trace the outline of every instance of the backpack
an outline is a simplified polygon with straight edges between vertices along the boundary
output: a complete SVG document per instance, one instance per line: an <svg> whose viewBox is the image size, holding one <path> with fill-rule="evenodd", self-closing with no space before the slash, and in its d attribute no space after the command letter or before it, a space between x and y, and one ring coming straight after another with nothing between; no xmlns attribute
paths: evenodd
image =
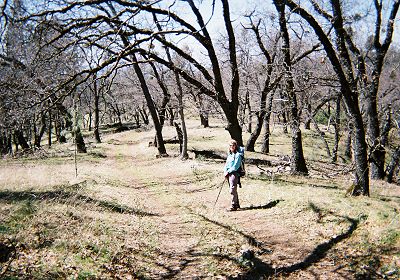
<svg viewBox="0 0 400 280"><path fill-rule="evenodd" d="M244 154L245 149L244 147L240 147L239 146L238 151L241 157L241 165L237 171L238 172L240 177L242 177L246 175L245 165L245 161Z"/></svg>

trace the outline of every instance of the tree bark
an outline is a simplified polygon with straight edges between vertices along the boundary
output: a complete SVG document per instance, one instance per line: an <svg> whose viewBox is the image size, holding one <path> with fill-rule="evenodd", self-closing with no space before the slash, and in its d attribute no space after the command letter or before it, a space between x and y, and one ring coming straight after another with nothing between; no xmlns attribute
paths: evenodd
<svg viewBox="0 0 400 280"><path fill-rule="evenodd" d="M371 153L371 177L375 179L383 179L385 175L384 167L385 161L385 149L381 142L380 124L378 110L378 93L381 75L385 57L391 43L394 29L394 22L400 5L400 1L394 1L390 13L388 22L386 28L386 37L382 45L380 41L380 37L382 30L382 1L374 0L376 15L375 29L373 45L374 52L371 52L373 57L372 62L372 67L371 78L369 82L366 82L368 88L366 101L367 107L366 114L368 118L368 135L372 142Z"/></svg>
<svg viewBox="0 0 400 280"><path fill-rule="evenodd" d="M346 139L345 146L345 150L344 155L349 159L353 158L352 157L352 142L353 126L351 122L349 122L348 125L347 137Z"/></svg>
<svg viewBox="0 0 400 280"><path fill-rule="evenodd" d="M290 43L289 36L286 23L285 12L285 5L283 0L274 0L273 2L279 15L279 19L280 29L283 40L282 47L282 51L284 56L285 84L285 88L289 102L290 108L289 112L290 114L290 125L292 137L292 147L291 168L291 172L295 174L301 174L308 175L308 170L303 153L302 142L302 137L300 127L300 120L298 115L297 102L296 95L294 91L294 83L291 70L291 66Z"/></svg>

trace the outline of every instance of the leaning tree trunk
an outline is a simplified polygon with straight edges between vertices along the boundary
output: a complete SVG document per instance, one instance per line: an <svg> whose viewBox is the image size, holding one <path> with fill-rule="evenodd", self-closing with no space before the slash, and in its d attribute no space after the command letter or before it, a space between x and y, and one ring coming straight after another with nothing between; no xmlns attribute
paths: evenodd
<svg viewBox="0 0 400 280"><path fill-rule="evenodd" d="M181 124L182 140L180 152L180 158L182 159L186 159L188 158L187 147L188 141L186 125L184 113L183 96L183 91L181 82L178 70L175 68L173 68L173 71L177 88L178 92L177 92L176 96L178 100L178 111L180 118ZM165 47L165 50L169 63L174 66L170 52L168 47ZM159 23L155 14L153 14L153 18L157 26L157 27L160 32L162 31L161 25Z"/></svg>
<svg viewBox="0 0 400 280"><path fill-rule="evenodd" d="M279 22L283 40L282 46L282 50L284 57L285 85L287 96L289 101L290 111L289 109L290 117L290 125L292 137L292 148L291 169L291 173L308 175L308 171L303 153L302 141L302 137L300 127L300 120L298 115L297 102L296 95L294 91L294 83L291 70L291 65L290 44L289 35L286 24L285 9L285 3L281 0L275 0L274 4L279 15Z"/></svg>
<svg viewBox="0 0 400 280"><path fill-rule="evenodd" d="M160 125L163 128L165 121L167 110L167 106L171 98L171 96L168 91L168 89L158 71L155 65L151 60L149 64L153 70L154 75L156 78L158 85L160 86L163 97L160 108L159 108L158 112ZM154 139L155 147L157 144L156 135L155 135Z"/></svg>
<svg viewBox="0 0 400 280"><path fill-rule="evenodd" d="M254 131L251 134L246 144L246 150L254 152L255 150L255 144L261 132L265 115L266 113L266 98L267 96L266 89L264 89L261 95L260 110L260 111L256 113L256 122Z"/></svg>
<svg viewBox="0 0 400 280"><path fill-rule="evenodd" d="M246 144L246 150L254 152L255 150L255 143L261 132L264 118L265 114L265 110L256 113L256 121L255 128L251 134Z"/></svg>
<svg viewBox="0 0 400 280"><path fill-rule="evenodd" d="M135 54L132 54L131 57L133 61L133 66L136 74L138 78L150 112L156 132L157 144L157 148L160 156L167 156L167 154L162 134L162 127L159 120L156 107L152 98L144 76L142 71L139 65ZM124 40L127 46L130 44L125 40Z"/></svg>

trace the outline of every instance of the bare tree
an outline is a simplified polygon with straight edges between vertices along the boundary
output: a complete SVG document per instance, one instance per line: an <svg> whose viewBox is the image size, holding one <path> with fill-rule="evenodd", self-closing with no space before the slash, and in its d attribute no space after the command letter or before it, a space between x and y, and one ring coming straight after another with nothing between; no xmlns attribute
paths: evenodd
<svg viewBox="0 0 400 280"><path fill-rule="evenodd" d="M336 39L335 43L332 42L328 33L330 30L326 32L312 15L298 4L291 0L287 0L286 4L292 12L297 14L303 18L313 29L316 35L322 44L333 67L338 77L348 112L354 126L354 134L353 145L355 152L355 177L354 188L352 194L357 195L361 194L365 195L369 195L369 169L367 161L367 147L365 137L364 125L358 101L358 94L356 82L351 66L351 62L346 44L341 7L339 1L335 0L331 0L332 9L334 14L332 18L332 27L335 31Z"/></svg>
<svg viewBox="0 0 400 280"><path fill-rule="evenodd" d="M300 120L298 114L297 101L294 87L294 83L291 69L292 65L290 50L290 43L285 14L285 5L283 1L279 0L274 0L273 2L279 15L279 20L281 35L283 39L282 50L284 57L284 61L283 65L284 69L285 89L289 102L290 110L289 108L290 116L290 125L292 137L292 144L291 173L308 174L308 170L303 153L301 132L300 127Z"/></svg>

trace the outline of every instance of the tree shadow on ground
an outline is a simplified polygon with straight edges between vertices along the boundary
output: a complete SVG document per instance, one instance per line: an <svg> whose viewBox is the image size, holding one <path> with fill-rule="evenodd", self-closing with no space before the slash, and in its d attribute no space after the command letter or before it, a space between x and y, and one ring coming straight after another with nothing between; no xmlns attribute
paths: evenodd
<svg viewBox="0 0 400 280"><path fill-rule="evenodd" d="M293 186L300 186L304 187L304 186L312 188L319 188L333 190L339 189L340 188L336 185L311 184L307 183L299 182L292 180L287 179L289 178L282 177L279 175L269 175L265 176L251 176L251 179L265 181L271 182L272 181L276 183L289 184Z"/></svg>
<svg viewBox="0 0 400 280"><path fill-rule="evenodd" d="M275 207L279 202L284 201L279 199L270 202L264 205L255 206L251 205L252 206L240 208L240 211L249 210L267 209L269 209Z"/></svg>
<svg viewBox="0 0 400 280"><path fill-rule="evenodd" d="M226 279L256 279L280 276L284 277L299 270L303 270L321 261L334 246L339 243L350 237L357 228L359 220L344 216L334 215L341 218L350 223L349 227L341 234L334 237L329 240L316 246L312 252L301 261L291 265L273 268L272 264L265 263L261 259L254 257L251 261L252 265L244 272L235 276L230 276ZM246 239L249 245L257 247L259 251L258 254L260 255L265 252L271 252L271 250L266 248L264 243L256 239L255 237L234 229L230 226L211 219L203 215L197 214L206 221L223 228L241 235ZM231 256L218 254L219 255L211 255L217 258L235 262L241 266L241 262L239 258L232 258Z"/></svg>
<svg viewBox="0 0 400 280"><path fill-rule="evenodd" d="M42 200L56 201L62 203L70 203L74 200L97 206L109 211L114 212L128 214L134 214L140 216L158 216L158 214L150 213L123 205L113 202L103 200L99 200L89 197L85 195L81 195L73 192L62 190L57 190L53 191L36 192L32 191L4 191L0 192L0 201L16 202L17 201L44 201Z"/></svg>
<svg viewBox="0 0 400 280"><path fill-rule="evenodd" d="M201 214L195 214L193 211L192 213L200 217L204 220L210 223L214 224L231 232L233 232L240 235L245 238L248 244L252 246L259 247L257 248L263 249L264 245L263 243L252 236L245 233L239 230L237 230L228 225L227 225L211 219ZM266 252L270 252L271 251L267 249Z"/></svg>

